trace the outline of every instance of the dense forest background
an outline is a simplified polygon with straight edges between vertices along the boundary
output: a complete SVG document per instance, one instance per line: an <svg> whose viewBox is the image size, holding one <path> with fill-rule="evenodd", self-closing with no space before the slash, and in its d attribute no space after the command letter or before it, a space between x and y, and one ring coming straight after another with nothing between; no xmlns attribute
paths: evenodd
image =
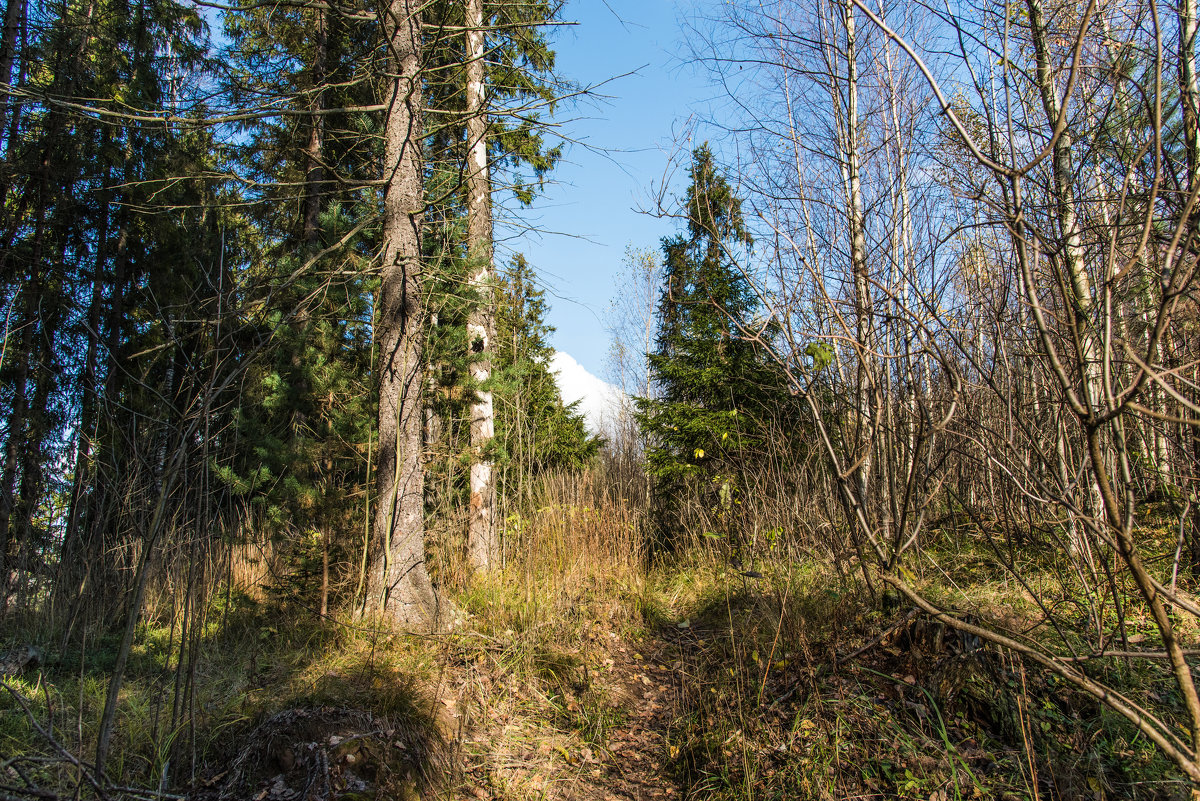
<svg viewBox="0 0 1200 801"><path fill-rule="evenodd" d="M34 798L791 798L1185 798L1200 792L1200 697L1192 672L1200 649L1200 86L1194 1L930 5L831 0L712 3L685 19L684 41L725 98L676 154L686 186L660 188L675 235L629 249L610 315L612 380L625 392L596 435L555 386L544 284L523 255L498 255L498 233L518 225L564 155L557 114L594 94L556 71L553 40L571 13L552 0L210 2L163 0L6 0L0 61L0 800Z"/></svg>

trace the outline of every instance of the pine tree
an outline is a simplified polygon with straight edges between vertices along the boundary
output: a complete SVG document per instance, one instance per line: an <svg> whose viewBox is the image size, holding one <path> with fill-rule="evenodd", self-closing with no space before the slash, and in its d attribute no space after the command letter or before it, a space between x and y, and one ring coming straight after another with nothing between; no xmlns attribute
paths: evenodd
<svg viewBox="0 0 1200 801"><path fill-rule="evenodd" d="M281 107L292 113L247 121L235 167L253 188L242 192L256 234L242 281L244 291L265 309L245 339L271 342L264 356L248 366L237 416L238 450L219 472L226 485L251 510L255 535L271 537L285 565L272 588L284 598L301 598L326 613L332 596L346 601L359 584L367 461L375 433L371 354L371 321L377 281L369 265L379 245L379 194L368 186L376 176L380 155L377 113L367 110L382 92L374 68L379 57L373 24L338 7L251 8L226 15L228 73L225 90L240 102Z"/></svg>
<svg viewBox="0 0 1200 801"><path fill-rule="evenodd" d="M657 309L658 329L655 352L648 356L655 397L637 399L637 418L650 444L647 451L648 470L653 480L653 501L661 527L668 530L678 524L681 503L694 494L703 508L715 512L720 519L728 520L739 502L743 474L764 450L764 430L785 396L783 377L761 345L744 334L759 327L760 303L735 260L753 241L742 217L741 203L715 165L711 150L705 145L694 150L690 185L683 200L687 223L685 232L662 241L665 283Z"/></svg>
<svg viewBox="0 0 1200 801"><path fill-rule="evenodd" d="M523 256L517 254L506 273L498 301L496 353L497 439L504 449L496 448L504 467L500 489L503 495L514 495L519 484L548 471L582 469L596 458L602 441L587 431L583 415L578 410L578 402L565 405L549 364L554 351L548 342L555 328L545 322L547 307L543 290L538 288L535 271Z"/></svg>

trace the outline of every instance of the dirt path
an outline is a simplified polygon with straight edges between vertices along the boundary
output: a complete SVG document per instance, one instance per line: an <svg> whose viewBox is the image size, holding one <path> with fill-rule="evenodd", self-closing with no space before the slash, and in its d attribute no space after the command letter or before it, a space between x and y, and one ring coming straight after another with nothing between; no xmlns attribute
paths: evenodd
<svg viewBox="0 0 1200 801"><path fill-rule="evenodd" d="M490 659L479 651L443 672L438 693L426 700L434 714L414 717L427 722L428 731L355 708L328 706L285 709L260 723L224 770L194 789L192 801L314 801L372 797L416 801L426 797L506 801L682 801L670 738L677 727L684 655L694 648L692 633L672 630L624 640L610 629L589 634L586 660L569 656L556 668L544 663L540 679L527 664L523 671L504 670L504 659ZM506 657L510 652L497 642L492 654Z"/></svg>
<svg viewBox="0 0 1200 801"><path fill-rule="evenodd" d="M503 690L482 688L473 705L479 712L464 743L463 797L469 799L511 799L540 798L549 801L669 801L682 798L675 773L668 738L677 722L681 639L653 634L625 641L606 631L602 648L590 649L591 658L583 669L587 678L575 689L555 693L520 685L514 678L492 676L491 681L507 683ZM591 721L596 725L586 735L579 730L582 721Z"/></svg>
<svg viewBox="0 0 1200 801"><path fill-rule="evenodd" d="M653 799L676 799L681 797L674 774L667 738L676 722L679 681L675 666L679 664L677 644L654 635L639 642L617 644L610 653L614 663L607 677L610 692L620 699L625 716L624 721L609 732L600 768L602 774L592 786L605 801L649 801Z"/></svg>

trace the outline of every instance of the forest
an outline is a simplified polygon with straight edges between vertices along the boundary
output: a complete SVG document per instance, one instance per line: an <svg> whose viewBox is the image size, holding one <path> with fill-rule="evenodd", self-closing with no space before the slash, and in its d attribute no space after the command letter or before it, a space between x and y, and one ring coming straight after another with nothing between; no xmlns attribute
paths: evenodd
<svg viewBox="0 0 1200 801"><path fill-rule="evenodd" d="M1195 0L952 0L732 0L679 4L682 55L717 98L678 138L667 175L643 178L672 234L627 249L607 312L610 381L622 391L599 423L564 399L555 378L551 271L571 282L571 264L534 264L514 246L577 140L563 121L620 90L583 84L555 63L576 7L546 0L4 0L0 71L0 801L362 801L366 799L1200 799L1200 323L1200 18Z"/></svg>

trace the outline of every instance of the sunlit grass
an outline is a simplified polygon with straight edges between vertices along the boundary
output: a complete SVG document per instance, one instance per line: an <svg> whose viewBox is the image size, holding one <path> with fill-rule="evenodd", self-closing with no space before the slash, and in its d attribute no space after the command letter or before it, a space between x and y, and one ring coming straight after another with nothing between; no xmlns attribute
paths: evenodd
<svg viewBox="0 0 1200 801"><path fill-rule="evenodd" d="M952 632L921 630L920 616L884 606L853 557L840 564L783 525L772 525L773 536L697 537L690 548L652 549L643 510L608 497L598 483L560 478L544 482L531 505L505 520L505 564L494 573L467 577L449 599L464 615L456 630L426 636L397 633L381 621L340 612L326 618L279 606L268 593L215 593L193 659L180 659L179 632L169 617L140 625L120 701L109 773L114 780L142 787L181 786L230 760L245 736L270 716L292 709L356 709L424 731L428 740L449 743L465 774L449 773L444 791L476 786L501 799L553 798L557 781L593 768L614 734L631 724L630 702L614 692L613 657L620 645L652 640L677 662L678 699L667 729L667 780L695 798L837 798L859 796L935 799L1066 797L1180 798L1184 787L1169 764L1124 721L1054 678L996 648L965 649ZM1080 572L1077 561L1048 543L1024 543L1007 569L996 545L976 532L935 533L903 563L925 595L944 608L968 611L980 622L1057 649L1085 652L1096 643L1096 626L1110 636L1123 621L1124 635L1139 648L1154 649L1156 632L1126 575ZM110 637L49 658L44 668L8 680L60 746L86 758L93 754L116 641ZM1166 716L1183 719L1176 688L1161 662L1110 660L1093 663L1092 674ZM0 753L53 757L56 748L39 735L10 694L0 692ZM1193 580L1186 572L1172 577L1173 533L1164 528L1146 530L1147 561L1159 577L1188 592ZM46 786L71 786L70 765L52 760L39 767ZM1187 643L1197 641L1196 621L1178 616ZM1120 621L1111 598L1114 587L1123 606Z"/></svg>

